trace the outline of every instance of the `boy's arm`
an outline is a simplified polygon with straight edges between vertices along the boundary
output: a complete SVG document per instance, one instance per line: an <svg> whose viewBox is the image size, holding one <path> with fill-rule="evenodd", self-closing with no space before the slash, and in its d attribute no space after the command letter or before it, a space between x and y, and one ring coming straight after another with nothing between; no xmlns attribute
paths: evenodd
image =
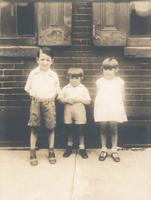
<svg viewBox="0 0 151 200"><path fill-rule="evenodd" d="M88 89L86 88L84 88L83 93L84 94L80 97L79 98L73 99L74 103L81 103L86 105L90 104L91 100Z"/></svg>
<svg viewBox="0 0 151 200"><path fill-rule="evenodd" d="M72 104L74 103L74 100L70 98L65 97L65 93L63 88L62 91L60 93L59 99L60 99L62 103L67 104L65 103Z"/></svg>
<svg viewBox="0 0 151 200"><path fill-rule="evenodd" d="M25 85L24 89L30 96L31 86L31 80L32 82L31 72L28 77Z"/></svg>
<svg viewBox="0 0 151 200"><path fill-rule="evenodd" d="M60 99L61 91L59 79L57 74L56 76L56 92L58 96L57 98Z"/></svg>

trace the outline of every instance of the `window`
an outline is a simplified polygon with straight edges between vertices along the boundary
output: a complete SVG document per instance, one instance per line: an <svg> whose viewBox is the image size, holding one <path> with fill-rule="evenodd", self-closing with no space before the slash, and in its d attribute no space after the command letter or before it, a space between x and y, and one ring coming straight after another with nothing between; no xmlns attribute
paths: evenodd
<svg viewBox="0 0 151 200"><path fill-rule="evenodd" d="M146 16L140 15L142 14L136 11L138 10L134 9L131 9L130 20L130 35L133 36L141 36L143 37L151 35L151 16L150 14L148 15L144 15Z"/></svg>
<svg viewBox="0 0 151 200"><path fill-rule="evenodd" d="M94 45L99 46L121 46L125 47L124 49L124 53L126 56L145 57L150 57L151 53L151 0L120 0L112 1L108 0L104 1L105 0L100 0L100 2L93 2L93 39Z"/></svg>
<svg viewBox="0 0 151 200"><path fill-rule="evenodd" d="M151 53L151 0L143 0L137 1L131 0L129 5L130 9L129 28L129 32L127 40L127 45L125 48L125 54L126 56L145 57L150 57Z"/></svg>
<svg viewBox="0 0 151 200"><path fill-rule="evenodd" d="M64 45L71 45L71 31L72 9L72 3L64 2L53 2L46 0L41 1L17 0L1 0L0 3L0 44L7 45L38 45L45 46L43 45L49 46L53 45L57 46Z"/></svg>
<svg viewBox="0 0 151 200"><path fill-rule="evenodd" d="M126 42L128 25L128 20L127 20L129 9L128 0L120 1L121 0L112 1L108 0L104 1L105 0L100 0L100 2L94 2L93 5L93 40L95 45L98 46L125 46Z"/></svg>
<svg viewBox="0 0 151 200"><path fill-rule="evenodd" d="M44 3L40 1L40 2L37 3L37 10L38 16L37 14L38 26L38 44L41 45L55 45L53 46L62 45L70 45L71 43L71 30L72 10L72 4L67 2L49 2L46 0L44 2Z"/></svg>
<svg viewBox="0 0 151 200"><path fill-rule="evenodd" d="M18 3L14 1L12 3L11 1L9 2L1 1L0 4L0 43L3 44L11 44L12 41L12 44L32 44L34 43L35 29L35 23L34 8L34 4L29 2L25 3Z"/></svg>

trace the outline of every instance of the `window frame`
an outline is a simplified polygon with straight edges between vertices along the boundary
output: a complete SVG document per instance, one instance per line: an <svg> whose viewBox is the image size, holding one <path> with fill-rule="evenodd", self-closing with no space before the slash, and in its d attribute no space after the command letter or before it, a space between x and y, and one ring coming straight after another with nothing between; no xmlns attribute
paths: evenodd
<svg viewBox="0 0 151 200"><path fill-rule="evenodd" d="M132 7L131 9L131 4L133 1L134 0L130 0L129 5L129 27L127 37L127 41L126 45L124 49L124 55L128 57L139 57L137 58L151 57L151 35L144 35L146 34L138 35L131 35L130 32L130 19L131 11ZM147 1L151 3L151 0L145 0Z"/></svg>
<svg viewBox="0 0 151 200"><path fill-rule="evenodd" d="M35 3L33 4L34 8L34 19L35 31L33 35L25 36L27 35L18 35L14 36L16 35L12 36L14 35L10 36L4 35L5 36L0 36L0 45L10 45L14 46L15 44L15 46L22 45L27 45L31 46L32 45L36 45L37 41L36 36L37 38L36 33L36 29L37 29L36 25L37 27L36 20L36 10ZM30 1L29 0L25 0L22 2L19 0L16 2L21 3L30 3ZM6 2L11 3L11 0L9 0ZM13 1L12 3L14 3Z"/></svg>

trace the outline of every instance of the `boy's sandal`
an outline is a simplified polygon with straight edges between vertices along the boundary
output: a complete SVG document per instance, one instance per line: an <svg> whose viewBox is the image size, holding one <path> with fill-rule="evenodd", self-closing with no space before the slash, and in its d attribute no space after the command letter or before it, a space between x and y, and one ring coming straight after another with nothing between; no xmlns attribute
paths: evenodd
<svg viewBox="0 0 151 200"><path fill-rule="evenodd" d="M48 157L49 163L51 164L55 164L56 162L56 160L55 153L50 151Z"/></svg>
<svg viewBox="0 0 151 200"><path fill-rule="evenodd" d="M120 158L117 152L113 152L111 155L111 156L115 162L120 162Z"/></svg>
<svg viewBox="0 0 151 200"><path fill-rule="evenodd" d="M100 161L104 161L107 157L107 152L103 151L101 151L99 158Z"/></svg>
<svg viewBox="0 0 151 200"><path fill-rule="evenodd" d="M38 161L36 155L36 151L35 150L31 150L30 153L30 163L33 167L34 166L38 165Z"/></svg>
<svg viewBox="0 0 151 200"><path fill-rule="evenodd" d="M33 167L34 166L38 165L38 160L36 158L32 158L31 160L30 158L30 163Z"/></svg>

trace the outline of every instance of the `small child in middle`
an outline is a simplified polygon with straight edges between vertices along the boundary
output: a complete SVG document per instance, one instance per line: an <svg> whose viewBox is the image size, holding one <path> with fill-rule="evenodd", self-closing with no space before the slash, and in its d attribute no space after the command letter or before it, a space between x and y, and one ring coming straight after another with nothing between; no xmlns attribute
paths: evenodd
<svg viewBox="0 0 151 200"><path fill-rule="evenodd" d="M79 137L79 152L82 158L86 159L88 156L85 148L84 135L84 125L87 123L86 114L85 104L90 104L91 100L88 90L81 82L84 76L84 72L81 68L77 68L73 67L75 68L69 68L67 74L69 78L69 84L68 84L62 89L60 98L61 100L64 104L64 121L66 129L67 135L67 146L65 151L63 155L63 157L68 157L72 154L73 146L72 126L73 122L76 125Z"/></svg>

